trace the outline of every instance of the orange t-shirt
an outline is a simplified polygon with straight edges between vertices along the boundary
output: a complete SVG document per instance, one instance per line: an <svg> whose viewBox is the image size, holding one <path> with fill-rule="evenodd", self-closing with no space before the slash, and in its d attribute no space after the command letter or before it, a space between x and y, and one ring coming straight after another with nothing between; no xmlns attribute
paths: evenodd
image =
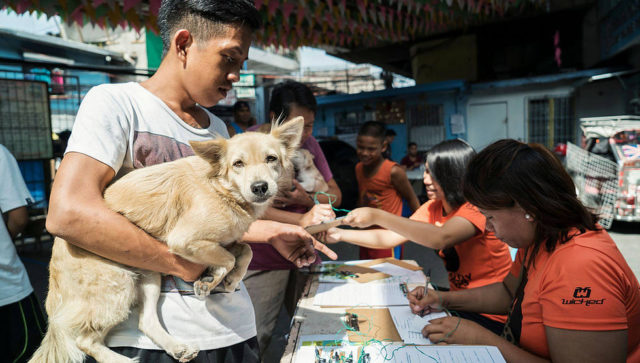
<svg viewBox="0 0 640 363"><path fill-rule="evenodd" d="M374 176L369 178L365 177L363 170L363 166L361 162L356 165L355 172L358 184L360 201L363 207L370 207L380 209L396 215L402 215L402 199L401 197L391 182L391 169L398 163L385 159L377 172ZM360 259L375 259L393 256L393 249L372 249L364 247L360 247Z"/></svg>
<svg viewBox="0 0 640 363"><path fill-rule="evenodd" d="M470 239L454 246L455 251L459 262L457 270L448 272L450 287L452 291L484 286L503 281L511 268L512 262L508 245L496 238L494 233L485 230L486 218L475 207L468 203L464 204L450 214L444 217L442 202L438 200L431 200L420 207L410 218L419 221L441 226L453 217L461 217L472 223L477 228L478 233ZM502 322L506 322L506 315L481 314L491 319ZM439 254L441 258L445 259L444 253L440 250Z"/></svg>
<svg viewBox="0 0 640 363"><path fill-rule="evenodd" d="M419 221L441 226L453 217L461 217L469 221L478 229L478 233L470 239L454 246L459 259L459 268L455 271L449 271L450 289L454 291L464 289L479 287L502 281L511 269L512 262L508 245L496 238L494 233L485 230L486 218L471 204L465 203L449 215L444 216L442 202L438 200L431 200L420 207L410 218ZM440 251L440 257L444 258L444 253Z"/></svg>
<svg viewBox="0 0 640 363"><path fill-rule="evenodd" d="M640 284L615 244L606 231L598 230L577 235L564 244L559 246L550 254L542 247L532 263L527 268L527 281L521 306L522 311L521 322L520 346L528 351L545 358L550 358L545 330L545 326L562 329L592 331L628 330L627 362L640 362ZM524 251L519 250L511 272L515 277L520 275Z"/></svg>

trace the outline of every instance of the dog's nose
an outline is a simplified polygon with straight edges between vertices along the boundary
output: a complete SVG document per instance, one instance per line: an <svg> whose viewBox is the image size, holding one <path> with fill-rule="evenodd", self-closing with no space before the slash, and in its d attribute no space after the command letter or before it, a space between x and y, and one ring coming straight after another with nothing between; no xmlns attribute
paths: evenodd
<svg viewBox="0 0 640 363"><path fill-rule="evenodd" d="M268 190L268 186L267 182L261 181L257 181L259 182L254 182L251 186L252 193L260 197L264 196Z"/></svg>

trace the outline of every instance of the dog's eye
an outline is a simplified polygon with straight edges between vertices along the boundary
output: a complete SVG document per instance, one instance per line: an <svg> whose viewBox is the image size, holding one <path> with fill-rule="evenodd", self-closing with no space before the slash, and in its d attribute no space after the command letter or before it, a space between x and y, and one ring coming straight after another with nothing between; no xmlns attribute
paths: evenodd
<svg viewBox="0 0 640 363"><path fill-rule="evenodd" d="M268 155L266 158L266 162L273 162L277 161L277 157L272 155Z"/></svg>
<svg viewBox="0 0 640 363"><path fill-rule="evenodd" d="M233 163L234 168L235 167L237 168L241 168L245 165L244 164L241 160L238 160Z"/></svg>

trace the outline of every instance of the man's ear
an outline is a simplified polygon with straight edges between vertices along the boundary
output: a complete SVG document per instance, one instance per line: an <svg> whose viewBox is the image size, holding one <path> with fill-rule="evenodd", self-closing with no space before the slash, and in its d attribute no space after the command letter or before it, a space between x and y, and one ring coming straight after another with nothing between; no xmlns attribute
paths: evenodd
<svg viewBox="0 0 640 363"><path fill-rule="evenodd" d="M189 141L190 144L195 154L210 163L213 170L212 172L214 176L218 176L222 167L222 162L227 152L227 140L221 137L213 140L203 141Z"/></svg>
<svg viewBox="0 0 640 363"><path fill-rule="evenodd" d="M174 52L179 60L184 63L186 62L187 54L190 47L193 43L193 37L191 33L186 29L178 29L175 33L172 39L172 42L170 50Z"/></svg>
<svg viewBox="0 0 640 363"><path fill-rule="evenodd" d="M303 130L304 126L304 118L299 116L295 118L290 121L282 123L278 125L272 125L271 131L271 135L279 139L280 141L286 148L288 153L298 148L300 144Z"/></svg>

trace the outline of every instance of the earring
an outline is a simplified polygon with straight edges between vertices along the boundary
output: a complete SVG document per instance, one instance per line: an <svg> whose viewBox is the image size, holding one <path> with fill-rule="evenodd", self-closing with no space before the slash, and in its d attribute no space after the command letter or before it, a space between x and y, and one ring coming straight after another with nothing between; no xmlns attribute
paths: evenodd
<svg viewBox="0 0 640 363"><path fill-rule="evenodd" d="M532 219L532 217L527 213L526 212L525 216L524 216L527 221L531 221Z"/></svg>

